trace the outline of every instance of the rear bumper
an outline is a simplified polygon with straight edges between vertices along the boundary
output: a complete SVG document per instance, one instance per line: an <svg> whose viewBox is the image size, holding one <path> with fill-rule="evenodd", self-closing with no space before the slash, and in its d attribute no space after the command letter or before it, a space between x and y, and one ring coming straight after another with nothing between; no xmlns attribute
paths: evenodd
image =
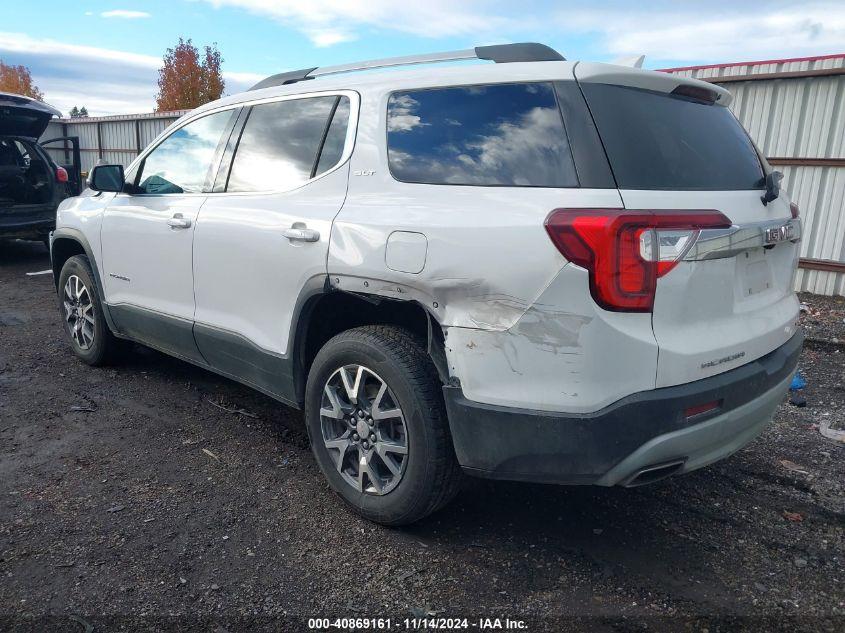
<svg viewBox="0 0 845 633"><path fill-rule="evenodd" d="M633 394L597 412L588 414L562 414L481 404L465 399L459 387L445 386L444 392L451 430L458 461L468 474L489 478L571 484L634 485L662 475L693 470L725 457L742 447L762 431L785 394L797 364L804 337L799 332L785 344L762 358L730 371L695 382ZM688 407L719 400L721 405L714 411L687 418L683 413ZM651 475L643 472L658 467Z"/></svg>

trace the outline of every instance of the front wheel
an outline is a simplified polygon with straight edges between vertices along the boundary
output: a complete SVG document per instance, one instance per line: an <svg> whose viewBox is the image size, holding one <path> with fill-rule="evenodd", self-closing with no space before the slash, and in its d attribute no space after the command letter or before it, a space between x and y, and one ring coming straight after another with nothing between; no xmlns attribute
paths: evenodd
<svg viewBox="0 0 845 633"><path fill-rule="evenodd" d="M88 258L83 255L77 255L68 259L63 266L59 277L58 294L59 310L70 346L74 353L87 364L97 366L106 364L114 358L121 343L111 332L105 320Z"/></svg>
<svg viewBox="0 0 845 633"><path fill-rule="evenodd" d="M446 504L457 492L461 478L451 441L437 373L429 356L408 331L388 326L367 326L346 331L332 338L318 353L310 370L306 390L306 420L313 451L320 467L332 487L356 512L373 521L387 525L403 525L419 520Z"/></svg>

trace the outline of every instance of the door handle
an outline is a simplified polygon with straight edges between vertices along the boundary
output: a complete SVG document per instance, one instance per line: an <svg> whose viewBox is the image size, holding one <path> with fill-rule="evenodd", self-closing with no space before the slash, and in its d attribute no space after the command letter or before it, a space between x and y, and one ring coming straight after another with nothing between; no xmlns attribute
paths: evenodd
<svg viewBox="0 0 845 633"><path fill-rule="evenodd" d="M283 236L291 240L310 242L317 242L320 238L320 234L317 230L305 228L287 228L282 231Z"/></svg>
<svg viewBox="0 0 845 633"><path fill-rule="evenodd" d="M171 218L167 220L167 224L172 228L177 229L185 229L190 227L192 223L190 219L183 217L181 213L175 213Z"/></svg>

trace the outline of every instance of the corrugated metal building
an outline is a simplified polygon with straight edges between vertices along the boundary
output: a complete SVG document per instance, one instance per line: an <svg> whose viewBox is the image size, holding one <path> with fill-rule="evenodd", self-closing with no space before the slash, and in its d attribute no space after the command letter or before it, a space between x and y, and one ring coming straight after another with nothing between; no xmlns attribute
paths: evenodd
<svg viewBox="0 0 845 633"><path fill-rule="evenodd" d="M805 229L801 250L802 262L796 280L796 289L827 295L845 295L845 54L825 56L668 69L664 71L719 84L735 95L731 108L773 166L785 174L783 185L800 207Z"/></svg>
<svg viewBox="0 0 845 633"><path fill-rule="evenodd" d="M127 165L170 124L188 110L180 111L144 114L78 118L72 119L56 119L51 121L41 139L42 141L63 136L76 136L80 137L81 166L82 172L87 172L99 162ZM47 150L58 163L66 163L70 162L69 147L66 151L59 144L50 144Z"/></svg>
<svg viewBox="0 0 845 633"><path fill-rule="evenodd" d="M827 295L845 295L845 56L839 55L676 68L664 71L723 85L734 94L732 109L771 163L785 173L784 186L800 207L806 230L801 249L802 263L796 278L796 289ZM79 119L65 119L52 121L42 139L71 135L80 136L83 173L100 161L127 164L168 125L186 111L172 112ZM69 158L61 148L49 150L59 162L68 162Z"/></svg>

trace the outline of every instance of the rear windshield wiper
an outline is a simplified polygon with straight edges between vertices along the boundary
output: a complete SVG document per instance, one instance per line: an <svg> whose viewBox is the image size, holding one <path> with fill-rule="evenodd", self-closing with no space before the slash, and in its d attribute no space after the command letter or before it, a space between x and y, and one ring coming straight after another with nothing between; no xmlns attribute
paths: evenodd
<svg viewBox="0 0 845 633"><path fill-rule="evenodd" d="M780 183L783 178L783 174L778 171L772 171L764 178L765 192L761 197L761 201L765 205L779 197L780 189Z"/></svg>

